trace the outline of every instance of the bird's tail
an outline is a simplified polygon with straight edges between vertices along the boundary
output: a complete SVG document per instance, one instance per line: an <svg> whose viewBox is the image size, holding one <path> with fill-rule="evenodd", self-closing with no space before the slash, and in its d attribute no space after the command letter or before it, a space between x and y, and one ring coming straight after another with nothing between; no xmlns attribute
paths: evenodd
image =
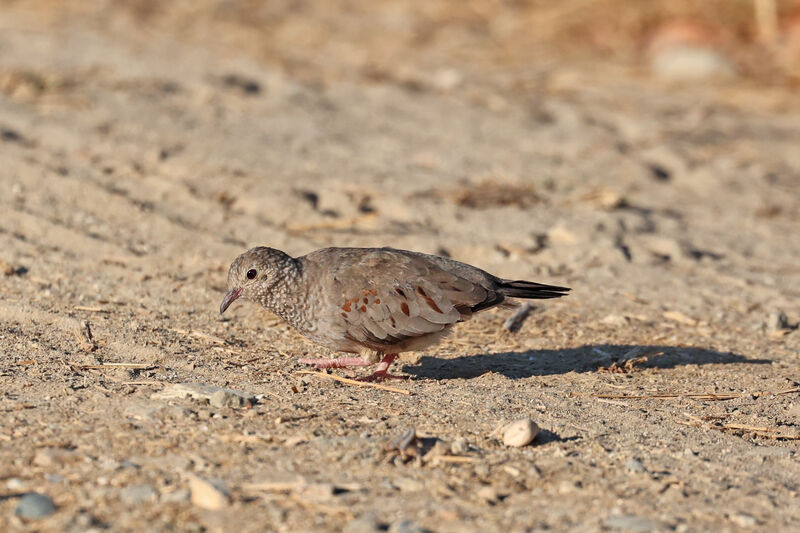
<svg viewBox="0 0 800 533"><path fill-rule="evenodd" d="M502 280L499 288L501 293L508 297L528 299L545 299L558 298L564 296L571 290L570 288L543 284L521 280Z"/></svg>

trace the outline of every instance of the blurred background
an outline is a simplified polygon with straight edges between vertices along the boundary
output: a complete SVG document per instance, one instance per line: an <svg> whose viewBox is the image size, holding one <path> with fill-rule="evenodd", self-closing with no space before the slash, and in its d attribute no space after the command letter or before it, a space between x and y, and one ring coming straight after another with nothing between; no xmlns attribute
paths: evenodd
<svg viewBox="0 0 800 533"><path fill-rule="evenodd" d="M45 24L79 23L112 32L117 28L135 28L141 39L164 32L188 42L229 47L289 73L292 77L316 81L340 79L387 81L446 90L476 84L512 91L525 91L556 63L578 65L585 70L613 64L670 81L686 79L704 80L717 76L769 85L795 86L800 76L800 7L796 0L725 0L691 1L567 0L559 3L533 0L491 0L412 2L386 0L374 2L348 0L339 2L303 1L189 1L121 0L60 2L41 0L3 2L5 8L24 12Z"/></svg>

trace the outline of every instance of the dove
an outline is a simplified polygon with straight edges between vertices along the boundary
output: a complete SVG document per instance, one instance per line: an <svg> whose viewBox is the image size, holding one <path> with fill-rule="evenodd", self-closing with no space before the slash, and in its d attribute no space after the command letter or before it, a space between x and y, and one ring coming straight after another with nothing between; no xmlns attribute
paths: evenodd
<svg viewBox="0 0 800 533"><path fill-rule="evenodd" d="M550 299L565 296L570 288L528 281L499 278L481 269L452 259L410 251L390 248L324 248L297 258L271 247L255 247L238 256L231 265L228 273L227 292L220 306L221 314L237 299L248 300L261 305L280 317L309 340L328 349L351 355L337 358L300 359L301 363L321 369L376 366L373 373L360 379L364 381L378 381L401 377L387 373L391 364L401 352L422 350L439 342L457 324L470 319L476 313L519 299Z"/></svg>

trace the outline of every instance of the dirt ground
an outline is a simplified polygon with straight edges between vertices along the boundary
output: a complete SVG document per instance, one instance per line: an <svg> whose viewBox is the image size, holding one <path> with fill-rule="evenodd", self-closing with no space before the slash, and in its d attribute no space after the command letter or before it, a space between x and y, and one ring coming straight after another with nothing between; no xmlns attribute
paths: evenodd
<svg viewBox="0 0 800 533"><path fill-rule="evenodd" d="M430 63L414 56L413 68L347 58L382 50L329 49L312 64L237 40L222 20L207 43L173 20L150 26L114 12L55 16L10 3L0 6L0 525L3 531L480 531L800 531L800 264L800 102L795 92L745 81L667 87L632 67L538 59L525 68L453 59L452 50L431 43ZM507 308L479 314L433 350L408 356L395 368L409 379L388 384L411 394L350 385L303 373L297 358L322 353L264 309L240 302L219 316L228 266L235 256L254 245L270 245L298 256L324 246L391 246L447 255L503 276L571 286L569 297L539 304L516 334L503 329ZM176 383L229 387L257 397L250 408L216 407L201 399L164 397ZM494 431L502 422L528 416L542 431L530 447L508 448ZM14 514L28 491L47 495L58 509L40 520ZM291 22L308 20L286 12L279 38L292 41ZM419 437L406 448L391 441L412 427ZM341 27L348 19L329 15L318 27Z"/></svg>

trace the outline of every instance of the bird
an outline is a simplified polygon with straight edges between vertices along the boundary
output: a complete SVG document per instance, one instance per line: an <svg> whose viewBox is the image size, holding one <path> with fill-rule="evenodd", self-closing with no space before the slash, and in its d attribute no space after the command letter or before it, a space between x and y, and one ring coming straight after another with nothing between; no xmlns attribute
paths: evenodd
<svg viewBox="0 0 800 533"><path fill-rule="evenodd" d="M351 248L329 247L298 257L293 257L275 248L259 246L242 253L232 263L228 271L227 290L219 309L223 314L236 299L252 301L272 311L309 340L331 350L352 355L335 358L303 358L299 362L320 369L376 366L375 371L359 380L373 382L402 377L388 373L389 367L401 352L422 350L439 342L456 324L470 319L473 314L501 305L511 305L514 299L550 299L565 296L571 288L526 281L500 278L476 267L448 258L395 248Z"/></svg>

